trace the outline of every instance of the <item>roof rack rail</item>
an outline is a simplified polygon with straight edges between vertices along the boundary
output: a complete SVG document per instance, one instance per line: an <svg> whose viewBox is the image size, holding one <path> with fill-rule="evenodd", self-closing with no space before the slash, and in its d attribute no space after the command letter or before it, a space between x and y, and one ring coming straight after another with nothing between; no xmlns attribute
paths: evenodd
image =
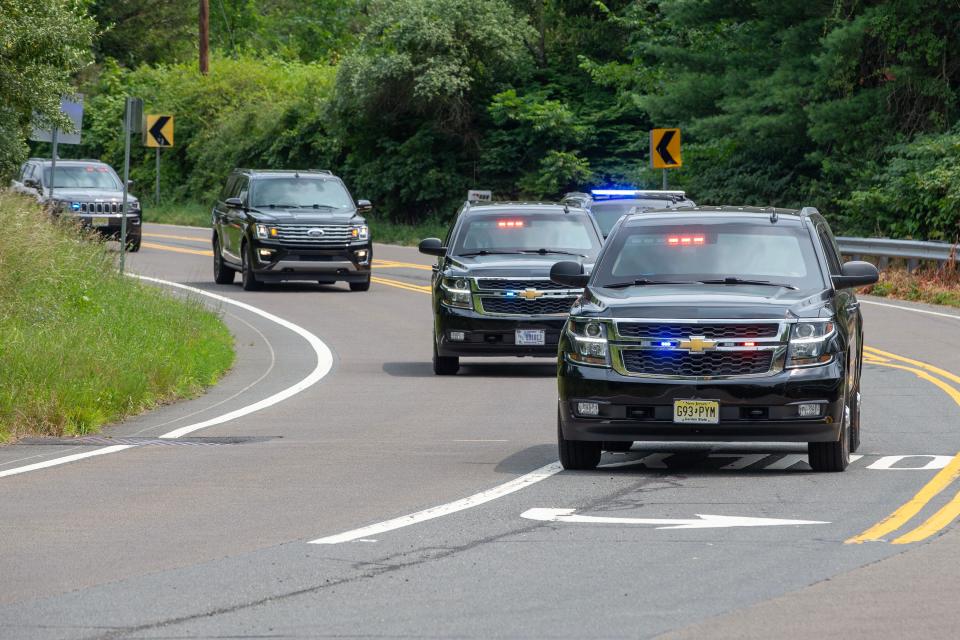
<svg viewBox="0 0 960 640"><path fill-rule="evenodd" d="M307 171L311 172L318 173L326 175L333 175L333 171L326 169L310 169Z"/></svg>
<svg viewBox="0 0 960 640"><path fill-rule="evenodd" d="M819 215L819 212L817 208L810 206L806 206L808 207L803 207L800 211L800 216L803 217L813 215Z"/></svg>

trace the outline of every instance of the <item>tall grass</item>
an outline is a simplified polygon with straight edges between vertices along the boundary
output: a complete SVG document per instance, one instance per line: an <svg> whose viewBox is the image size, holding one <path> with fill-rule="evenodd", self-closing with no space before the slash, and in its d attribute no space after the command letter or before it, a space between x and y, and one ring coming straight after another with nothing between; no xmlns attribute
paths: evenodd
<svg viewBox="0 0 960 640"><path fill-rule="evenodd" d="M0 244L0 443L29 434L72 435L87 433L102 425L178 397L193 395L216 381L234 360L232 337L218 316L195 301L183 301L117 273L114 255L98 240L84 236L71 225L52 223L36 205L20 197L0 191L0 225L7 240Z"/></svg>

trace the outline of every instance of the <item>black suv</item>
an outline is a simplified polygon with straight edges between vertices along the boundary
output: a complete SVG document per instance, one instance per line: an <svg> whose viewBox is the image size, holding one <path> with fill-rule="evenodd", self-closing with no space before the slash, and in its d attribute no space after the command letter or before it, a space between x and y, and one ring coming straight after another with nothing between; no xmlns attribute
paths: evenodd
<svg viewBox="0 0 960 640"><path fill-rule="evenodd" d="M123 182L109 165L96 160L58 160L56 164L55 181L51 188L51 159L32 158L23 164L17 177L12 183L12 190L34 197L57 215L65 214L76 218L83 226L94 230L107 239L119 240L123 215L122 208ZM133 252L139 251L142 237L142 215L139 200L128 192L127 215L127 249Z"/></svg>
<svg viewBox="0 0 960 640"><path fill-rule="evenodd" d="M256 290L261 283L294 280L310 280L325 284L346 280L352 291L367 291L370 286L370 267L373 258L370 229L361 214L372 209L368 200L355 201L339 177L326 170L278 171L237 169L229 176L212 213L214 278L218 284L230 284L238 270L245 290Z"/></svg>
<svg viewBox="0 0 960 640"><path fill-rule="evenodd" d="M862 358L862 317L852 288L876 282L878 270L867 262L843 262L828 224L814 208L796 210L721 207L681 212L649 212L625 217L614 227L591 275L583 275L577 262L559 262L550 272L558 286L587 288L568 319L559 348L558 378L559 396L558 437L561 462L567 469L587 469L597 466L603 450L628 450L633 440L807 442L810 467L822 471L844 471L860 439L860 377Z"/></svg>
<svg viewBox="0 0 960 640"><path fill-rule="evenodd" d="M697 205L687 198L684 191L671 191L624 189L594 189L590 193L574 192L565 195L561 202L587 209L596 220L605 239L617 221L624 215L651 210L657 210L691 208Z"/></svg>
<svg viewBox="0 0 960 640"><path fill-rule="evenodd" d="M452 375L459 370L459 356L556 356L558 341L567 313L583 287L557 285L549 280L549 271L558 256L570 256L578 267L590 271L603 241L594 222L584 210L556 204L524 203L494 203L481 205L464 203L443 242L436 238L424 239L418 247L422 253L440 257L432 278L434 318L433 347L433 369L437 375Z"/></svg>

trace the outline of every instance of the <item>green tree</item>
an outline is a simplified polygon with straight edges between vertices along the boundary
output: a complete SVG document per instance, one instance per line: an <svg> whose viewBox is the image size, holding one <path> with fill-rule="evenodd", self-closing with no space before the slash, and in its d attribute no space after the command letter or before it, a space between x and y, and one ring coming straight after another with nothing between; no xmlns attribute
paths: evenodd
<svg viewBox="0 0 960 640"><path fill-rule="evenodd" d="M72 125L59 109L61 95L74 93L71 78L91 61L90 50L94 32L94 22L87 16L83 0L47 0L43 2L24 2L20 0L0 0L0 176L8 176L14 172L27 154L26 140L33 114L45 126L60 126L68 130Z"/></svg>

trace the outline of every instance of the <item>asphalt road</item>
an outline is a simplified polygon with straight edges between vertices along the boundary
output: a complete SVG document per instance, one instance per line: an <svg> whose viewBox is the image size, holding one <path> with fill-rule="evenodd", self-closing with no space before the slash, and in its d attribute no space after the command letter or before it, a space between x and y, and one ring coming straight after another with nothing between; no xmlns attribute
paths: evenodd
<svg viewBox="0 0 960 640"><path fill-rule="evenodd" d="M282 285L251 293L212 283L207 230L147 224L143 250L128 259L130 272L188 285L250 306L199 296L221 310L237 338L238 362L222 383L200 398L160 409L106 429L100 439L66 442L27 442L0 449L0 638L614 637L953 637L960 628L960 532L954 519L960 512L960 342L960 314L946 309L864 299L869 356L864 375L862 456L843 474L812 474L799 447L637 445L629 454L607 454L597 472L556 472L554 366L550 360L468 360L457 377L434 377L430 365L429 261L411 249L378 245L375 284L367 293L351 293L345 285ZM765 526L742 518L806 521Z"/></svg>

